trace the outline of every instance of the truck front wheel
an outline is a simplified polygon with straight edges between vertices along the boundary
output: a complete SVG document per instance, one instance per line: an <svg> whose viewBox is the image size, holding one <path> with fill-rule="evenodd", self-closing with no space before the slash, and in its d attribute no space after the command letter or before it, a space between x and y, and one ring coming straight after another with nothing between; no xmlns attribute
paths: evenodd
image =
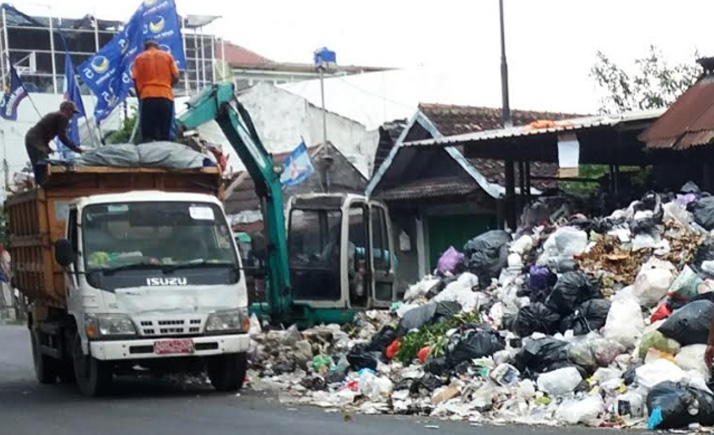
<svg viewBox="0 0 714 435"><path fill-rule="evenodd" d="M113 374L110 365L105 362L84 354L82 350L80 335L76 334L73 341L72 354L73 364L77 387L83 395L94 397L104 394L110 389Z"/></svg>
<svg viewBox="0 0 714 435"><path fill-rule="evenodd" d="M208 376L213 386L217 391L224 392L234 392L238 390L242 387L246 375L247 367L247 358L245 353L230 354L208 357L206 361Z"/></svg>
<svg viewBox="0 0 714 435"><path fill-rule="evenodd" d="M42 353L40 349L40 343L39 332L30 329L34 368L37 379L41 384L52 384L56 382L58 374L57 369L58 361Z"/></svg>

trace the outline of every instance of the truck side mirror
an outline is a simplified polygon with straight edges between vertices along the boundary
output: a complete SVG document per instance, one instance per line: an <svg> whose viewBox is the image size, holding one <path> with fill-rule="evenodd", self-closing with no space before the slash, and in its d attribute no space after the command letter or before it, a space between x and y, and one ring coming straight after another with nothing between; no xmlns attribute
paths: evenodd
<svg viewBox="0 0 714 435"><path fill-rule="evenodd" d="M74 261L75 257L72 247L71 242L66 239L60 239L55 242L55 261L61 266L66 268Z"/></svg>

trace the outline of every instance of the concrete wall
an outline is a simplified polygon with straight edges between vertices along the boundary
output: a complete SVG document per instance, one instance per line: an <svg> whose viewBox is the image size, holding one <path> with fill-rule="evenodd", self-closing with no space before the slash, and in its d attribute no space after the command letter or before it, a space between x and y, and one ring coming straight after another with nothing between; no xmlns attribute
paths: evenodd
<svg viewBox="0 0 714 435"><path fill-rule="evenodd" d="M269 84L259 84L240 95L239 99L250 113L261 139L268 150L272 152L282 152L292 150L303 138L307 146L323 143L322 122L322 111L303 98L292 93ZM377 131L367 131L365 127L357 122L333 113L327 113L327 128L328 140L336 146L358 169L365 177L369 178L379 137Z"/></svg>

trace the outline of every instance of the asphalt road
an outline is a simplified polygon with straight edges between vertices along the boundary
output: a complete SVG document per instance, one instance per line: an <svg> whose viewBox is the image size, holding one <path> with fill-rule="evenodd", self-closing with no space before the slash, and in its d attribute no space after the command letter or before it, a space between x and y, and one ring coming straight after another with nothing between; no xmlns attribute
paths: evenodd
<svg viewBox="0 0 714 435"><path fill-rule="evenodd" d="M297 409L284 407L274 398L261 393L245 390L239 396L219 394L204 386L196 385L186 387L163 381L120 379L112 396L100 399L89 399L79 395L71 385L41 386L34 380L27 329L19 326L0 326L0 433L18 435L48 434L53 435L117 435L160 434L183 435L251 434L330 435L334 434L407 435L443 433L491 435L524 434L540 435L574 433L586 435L608 433L609 431L572 428L565 430L516 426L507 427L473 426L464 422L445 422L413 417L345 415L308 407Z"/></svg>

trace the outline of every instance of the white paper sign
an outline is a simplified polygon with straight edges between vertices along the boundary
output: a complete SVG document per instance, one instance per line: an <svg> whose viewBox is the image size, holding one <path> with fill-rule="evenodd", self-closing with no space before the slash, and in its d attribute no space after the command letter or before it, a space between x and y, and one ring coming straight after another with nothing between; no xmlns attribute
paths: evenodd
<svg viewBox="0 0 714 435"><path fill-rule="evenodd" d="M214 211L209 207L193 206L189 208L189 213L191 218L195 220L211 220L211 221L215 220Z"/></svg>
<svg viewBox="0 0 714 435"><path fill-rule="evenodd" d="M558 150L559 168L579 168L579 150L580 152L579 142L575 134L571 133L558 135Z"/></svg>

